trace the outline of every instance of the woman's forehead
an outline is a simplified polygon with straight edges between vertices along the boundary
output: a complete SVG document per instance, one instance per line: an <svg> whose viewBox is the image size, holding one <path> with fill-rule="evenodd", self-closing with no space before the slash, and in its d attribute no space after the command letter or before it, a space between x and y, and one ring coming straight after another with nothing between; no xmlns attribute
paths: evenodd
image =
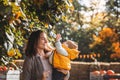
<svg viewBox="0 0 120 80"><path fill-rule="evenodd" d="M44 32L40 34L40 37L47 37L47 36Z"/></svg>

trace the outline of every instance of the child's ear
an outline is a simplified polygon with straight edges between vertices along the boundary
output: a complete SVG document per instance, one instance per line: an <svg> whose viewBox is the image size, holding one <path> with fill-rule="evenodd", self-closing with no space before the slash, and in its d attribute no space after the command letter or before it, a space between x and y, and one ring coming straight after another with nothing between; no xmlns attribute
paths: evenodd
<svg viewBox="0 0 120 80"><path fill-rule="evenodd" d="M68 47L68 44L65 42L63 42L64 45Z"/></svg>

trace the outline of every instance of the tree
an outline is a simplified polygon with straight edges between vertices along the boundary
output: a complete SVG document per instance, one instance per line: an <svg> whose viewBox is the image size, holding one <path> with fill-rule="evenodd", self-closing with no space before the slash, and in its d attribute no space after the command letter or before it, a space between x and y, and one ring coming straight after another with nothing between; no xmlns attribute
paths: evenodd
<svg viewBox="0 0 120 80"><path fill-rule="evenodd" d="M11 57L15 59L17 58L21 58L20 54L18 53L23 53L21 48L23 48L24 44L29 35L32 31L40 29L48 31L49 34L50 30L54 28L53 26L60 20L61 20L65 19L62 17L66 16L66 12L72 8L70 7L74 7L70 4L72 4L72 0L20 0L1 0L0 3L0 33L1 31L0 38L0 50L1 54L2 54L0 58L4 56L9 57ZM16 55L13 55L14 54Z"/></svg>
<svg viewBox="0 0 120 80"><path fill-rule="evenodd" d="M100 53L101 55L100 59L98 60L103 61L109 61L107 62L115 61L119 61L119 56L120 52L119 43L120 45L119 41L118 37L119 38L117 33L114 31L116 30L108 27L107 27L105 28L104 28L100 31L98 35L93 35L93 38L94 40L90 45L91 50L96 53Z"/></svg>
<svg viewBox="0 0 120 80"><path fill-rule="evenodd" d="M109 0L104 2L106 2L106 6L102 6L106 8L105 9L104 11L99 11L99 9L100 1L91 1L90 4L92 5L88 6L88 5L86 6L82 4L81 5L82 1L83 0L77 0L73 3L75 4L75 8L75 9L78 14L79 11L79 16L75 17L74 15L75 18L72 17L72 19L76 19L74 21L80 25L77 26L81 26L78 29L78 31L71 31L73 32L69 35L69 39L71 39L71 38L79 43L79 46L82 46L78 48L81 52L81 54L86 54L97 53L97 55L100 51L104 51L100 54L102 54L102 56L107 54L105 53L110 53L109 56L108 55L105 61L109 61L111 60L116 61L120 59L117 56L119 52L119 49L118 51L117 49L117 54L112 55L113 52L112 51L113 49L110 50L110 52L106 49L110 47L111 47L113 43L108 41L104 45L106 45L106 48L103 47L105 46L101 46L104 44L98 44L100 45L91 50L88 45L90 44L90 42L94 41L94 37L93 39L92 36L93 34L97 35L99 34L99 30L100 32L104 27L108 26L114 30L115 30L115 32L118 36L117 35L116 40L119 41L115 44L117 44L117 46L120 39L119 35L120 29L119 25L120 23L119 16L118 12L119 14L119 1L116 0L114 1ZM103 60L104 58L104 57L100 59L99 60L99 61L103 61ZM111 55L113 57L114 55L114 59L111 59ZM78 5L77 5L77 1L80 4ZM90 13L87 17L86 14L87 14ZM79 6L81 7L76 7L77 6ZM116 54L116 51L114 51L115 52ZM118 59L115 58L117 57ZM110 7L111 6L113 7Z"/></svg>
<svg viewBox="0 0 120 80"><path fill-rule="evenodd" d="M93 40L94 42L94 38L91 37L93 34L98 35L100 30L107 26L116 30L114 31L119 35L120 30L119 23L120 25L119 6L119 1L117 0L104 0L105 7L104 5L98 6L100 5L102 0L96 1L98 0L88 0L88 3L91 3L86 5L83 0L35 0L1 0L0 3L0 33L1 31L0 38L0 52L4 55L8 56L8 52L10 51L17 52L16 48L17 49L22 53L21 51L24 45L24 43L28 37L31 32L35 30L40 29L47 31L49 36L52 36L48 39L54 42L54 40L53 36L57 33L61 33L63 40L63 41L69 39L76 41L79 45L79 49L82 53L80 54L89 54L92 52L89 47L89 45ZM100 9L98 9L102 6L106 9L104 11L100 11ZM120 37L118 36L117 40L120 40Z"/></svg>

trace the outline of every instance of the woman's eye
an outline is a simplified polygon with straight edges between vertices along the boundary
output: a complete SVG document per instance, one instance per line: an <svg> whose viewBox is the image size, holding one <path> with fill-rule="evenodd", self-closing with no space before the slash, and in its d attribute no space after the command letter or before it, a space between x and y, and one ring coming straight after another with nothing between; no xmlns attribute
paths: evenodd
<svg viewBox="0 0 120 80"><path fill-rule="evenodd" d="M43 40L46 38L41 38Z"/></svg>
<svg viewBox="0 0 120 80"><path fill-rule="evenodd" d="M41 40L46 40L46 38L41 38Z"/></svg>

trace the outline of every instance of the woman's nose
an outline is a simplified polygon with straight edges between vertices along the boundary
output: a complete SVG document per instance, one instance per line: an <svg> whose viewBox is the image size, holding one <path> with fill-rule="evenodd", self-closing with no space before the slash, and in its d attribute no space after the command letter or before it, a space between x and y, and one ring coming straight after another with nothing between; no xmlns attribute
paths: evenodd
<svg viewBox="0 0 120 80"><path fill-rule="evenodd" d="M49 42L47 41L49 40L45 39L45 43Z"/></svg>

